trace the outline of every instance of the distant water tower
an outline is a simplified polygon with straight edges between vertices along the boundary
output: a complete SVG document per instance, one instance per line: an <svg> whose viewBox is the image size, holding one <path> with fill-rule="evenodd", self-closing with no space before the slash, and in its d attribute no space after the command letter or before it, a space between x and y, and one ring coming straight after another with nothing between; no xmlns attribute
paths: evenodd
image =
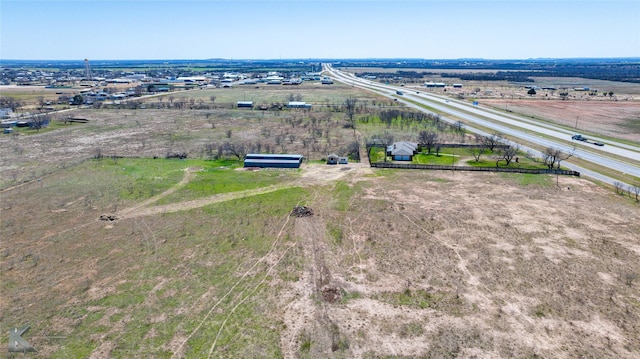
<svg viewBox="0 0 640 359"><path fill-rule="evenodd" d="M85 74L86 80L90 82L92 81L90 65L89 66L89 61L86 57L84 60L85 66Z"/></svg>

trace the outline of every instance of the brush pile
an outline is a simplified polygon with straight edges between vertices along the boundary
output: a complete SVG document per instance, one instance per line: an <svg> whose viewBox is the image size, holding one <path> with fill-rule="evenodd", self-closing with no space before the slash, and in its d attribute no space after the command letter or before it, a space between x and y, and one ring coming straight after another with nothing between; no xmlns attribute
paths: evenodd
<svg viewBox="0 0 640 359"><path fill-rule="evenodd" d="M313 211L311 208L304 206L295 206L291 213L292 216L301 217L311 216L313 215Z"/></svg>

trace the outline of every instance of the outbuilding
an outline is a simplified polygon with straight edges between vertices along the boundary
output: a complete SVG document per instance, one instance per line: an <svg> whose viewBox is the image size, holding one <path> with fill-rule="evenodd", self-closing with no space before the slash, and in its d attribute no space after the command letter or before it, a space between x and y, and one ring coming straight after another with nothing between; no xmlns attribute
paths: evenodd
<svg viewBox="0 0 640 359"><path fill-rule="evenodd" d="M244 161L244 167L274 168L299 168L303 160L303 156L299 154L247 154Z"/></svg>
<svg viewBox="0 0 640 359"><path fill-rule="evenodd" d="M330 165L334 165L338 164L339 158L340 157L336 154L329 154L327 158L327 164Z"/></svg>
<svg viewBox="0 0 640 359"><path fill-rule="evenodd" d="M295 101L291 101L287 103L287 108L300 108L307 109L311 108L311 104L307 104L306 102Z"/></svg>
<svg viewBox="0 0 640 359"><path fill-rule="evenodd" d="M237 104L237 108L253 108L253 101L238 101Z"/></svg>

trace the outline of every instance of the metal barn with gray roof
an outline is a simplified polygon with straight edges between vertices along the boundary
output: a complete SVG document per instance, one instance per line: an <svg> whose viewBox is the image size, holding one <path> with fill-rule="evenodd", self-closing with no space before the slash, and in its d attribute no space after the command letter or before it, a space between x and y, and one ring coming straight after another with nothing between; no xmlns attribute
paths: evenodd
<svg viewBox="0 0 640 359"><path fill-rule="evenodd" d="M247 154L244 161L244 167L274 168L299 168L303 160L303 156L299 154Z"/></svg>

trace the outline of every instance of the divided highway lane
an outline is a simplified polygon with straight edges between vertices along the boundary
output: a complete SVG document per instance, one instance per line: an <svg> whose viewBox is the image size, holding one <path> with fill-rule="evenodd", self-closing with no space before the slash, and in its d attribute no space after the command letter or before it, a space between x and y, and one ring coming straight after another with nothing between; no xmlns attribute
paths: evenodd
<svg viewBox="0 0 640 359"><path fill-rule="evenodd" d="M448 100L436 95L430 94L422 94L422 98L430 98L439 103L455 108L493 120L539 133L562 140L568 140L574 133L574 132L549 124L536 122L522 117L507 114L503 114L495 110L491 109L473 107L463 103L453 100ZM610 153L633 160L640 160L640 147L614 142L607 140L589 136L590 139L609 144L611 146L599 147L599 151Z"/></svg>
<svg viewBox="0 0 640 359"><path fill-rule="evenodd" d="M564 129L553 130L547 127L542 128L514 118L516 116L505 116L494 111L482 109L459 103L428 94L415 94L406 89L381 84L358 78L351 74L346 74L334 69L329 66L325 66L325 70L338 80L358 87L383 93L389 97L397 91L402 91L414 101L424 104L440 111L466 120L505 134L514 138L518 138L545 147L555 147L568 152L574 150L571 146L509 127L505 124L519 127L548 136L564 140L568 135ZM603 155L591 152L581 148L576 148L575 153L576 157L640 178L640 167L627 163L609 158ZM608 152L634 160L640 160L640 154L632 150L640 151L638 147L624 145L629 149L612 146ZM566 162L566 167L572 167L586 175L613 184L613 179ZM474 116L468 112L487 118L504 123L502 124L486 120ZM468 126L469 130L473 132L483 132L472 128ZM454 110L452 105L466 112Z"/></svg>
<svg viewBox="0 0 640 359"><path fill-rule="evenodd" d="M446 106L442 106L431 102L427 103L418 99L417 101L428 105L437 110L476 124L498 131L512 138L518 138L541 146L545 148L550 147L558 148L567 153L574 151L576 157L591 162L625 173L633 175L640 178L640 167L616 160L579 148L572 149L574 147L556 142L547 138L525 132L500 124L490 121L481 119L467 113L453 110ZM547 131L536 131L543 134L547 134ZM536 132L534 127L529 129ZM634 154L639 157L640 155Z"/></svg>

